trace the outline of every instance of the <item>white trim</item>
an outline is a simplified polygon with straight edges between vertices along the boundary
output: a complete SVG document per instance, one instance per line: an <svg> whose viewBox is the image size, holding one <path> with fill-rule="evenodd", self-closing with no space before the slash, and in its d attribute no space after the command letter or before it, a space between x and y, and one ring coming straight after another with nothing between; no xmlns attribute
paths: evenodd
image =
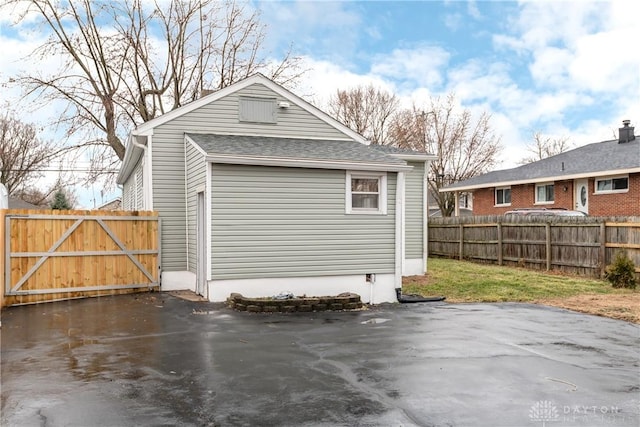
<svg viewBox="0 0 640 427"><path fill-rule="evenodd" d="M534 205L548 205L555 204L555 183L553 182L544 182L540 183L536 183L534 187ZM547 188L546 187L549 186L553 186L554 200L539 200L538 197L538 188L543 187ZM545 192L546 194L546 189Z"/></svg>
<svg viewBox="0 0 640 427"><path fill-rule="evenodd" d="M206 159L207 155L206 151L201 147L191 138L186 134L184 136L185 139L185 143L187 142L203 156L204 156ZM185 145L185 154L186 152L186 144Z"/></svg>
<svg viewBox="0 0 640 427"><path fill-rule="evenodd" d="M406 264L405 258L406 256L406 191L405 186L404 173L402 173L403 178L402 180L402 184L396 191L400 194L401 204L400 217L401 215L401 233L402 237L401 254L402 263L401 266L401 274L404 275Z"/></svg>
<svg viewBox="0 0 640 427"><path fill-rule="evenodd" d="M384 153L386 154L399 159L409 161L433 161L437 160L437 156L429 154L420 154L398 153Z"/></svg>
<svg viewBox="0 0 640 427"><path fill-rule="evenodd" d="M349 171L345 171L345 213L353 215L387 215L387 196L388 192L387 181L387 176L386 172L382 173L368 172L370 173L364 173ZM351 182L353 178L377 179L379 184L378 201L378 209L372 209L352 208L352 199Z"/></svg>
<svg viewBox="0 0 640 427"><path fill-rule="evenodd" d="M640 173L640 167L628 169L587 172L578 174L554 176L518 180L490 182L465 186L459 186L443 188L438 191L443 192L464 191L488 188L493 187L512 186L524 184L529 184L538 182L571 180L587 178L594 178L611 175L622 174Z"/></svg>
<svg viewBox="0 0 640 427"><path fill-rule="evenodd" d="M364 137L328 115L306 101L259 73L257 73L247 78L187 104L142 124L132 131L133 134L140 135L156 127L210 103L218 100L252 85L257 83L262 84L274 92L301 108L360 143L367 145L370 143Z"/></svg>
<svg viewBox="0 0 640 427"><path fill-rule="evenodd" d="M132 134L130 134L125 145L125 155L116 179L116 183L122 185L127 181L137 165L146 147L134 140L136 137Z"/></svg>
<svg viewBox="0 0 640 427"><path fill-rule="evenodd" d="M499 187L495 187L494 190L494 207L506 207L511 206L511 202L505 203L498 203L497 196L498 189L499 190L503 190L503 200L504 198L504 190L508 189L510 193L510 200L512 196L511 191L511 187L509 186L501 186Z"/></svg>
<svg viewBox="0 0 640 427"><path fill-rule="evenodd" d="M281 278L239 279L210 280L208 284L209 292L209 300L213 302L224 302L232 292L239 293L246 297L256 298L273 296L285 292L290 292L297 296L303 295L312 296L334 296L344 292L352 292L360 295L362 302L375 304L397 302L395 290L395 275L388 273L384 274L372 272L375 276L375 283L366 282L366 274L345 275L337 276L287 277Z"/></svg>
<svg viewBox="0 0 640 427"><path fill-rule="evenodd" d="M430 161L426 161L424 166L423 183L422 181L423 189L423 205L422 209L423 215L422 221L423 225L423 263L422 265L423 273L420 274L425 274L427 269L428 247L428 220L429 216L428 197L428 170L430 166Z"/></svg>
<svg viewBox="0 0 640 427"><path fill-rule="evenodd" d="M269 133L269 135L266 135L262 132L245 133L243 132L226 132L217 130L214 132L209 131L205 131L189 130L187 134L200 135L206 135L235 136L260 137L273 138L292 139L292 135L280 134L275 134ZM297 139L311 140L328 141L326 140L335 141L346 141L353 142L353 139L345 137L346 138L339 138L323 136L321 133L317 136L309 136L305 135L304 138L299 138Z"/></svg>
<svg viewBox="0 0 640 427"><path fill-rule="evenodd" d="M148 162L147 168L147 172L145 175L145 181L146 179L145 187L149 190L145 194L145 200L144 202L147 210L152 211L153 209L153 135L149 135L147 138L147 147L146 154Z"/></svg>
<svg viewBox="0 0 640 427"><path fill-rule="evenodd" d="M211 207L212 197L212 187L211 183L212 179L212 170L213 168L211 163L206 163L205 192L205 201L204 199L205 206L206 234L207 238L206 243L205 255L207 262L207 280L211 280L212 276L212 248L212 211ZM209 289L207 291L207 298L209 294Z"/></svg>
<svg viewBox="0 0 640 427"><path fill-rule="evenodd" d="M629 176L627 173L626 175L608 176L597 178L594 179L594 195L613 194L628 193L630 184L629 180ZM611 184L613 188L613 179L620 179L624 177L627 181L627 189L621 189L613 190L615 189L608 190L604 190L598 191L598 181L605 181L612 180Z"/></svg>
<svg viewBox="0 0 640 427"><path fill-rule="evenodd" d="M196 282L196 274L189 271L162 271L162 277L160 291L185 290L191 290L195 292Z"/></svg>
<svg viewBox="0 0 640 427"><path fill-rule="evenodd" d="M187 157L187 137L183 141L183 152L184 174L184 191L185 213L185 242L186 264L187 268L189 268L189 263L190 259L189 252L189 205L188 201L189 195L188 176ZM197 252L196 254L196 261L197 259ZM197 235L196 237L196 243L197 241ZM195 283L194 285L194 291L195 289ZM197 229L197 223L196 226Z"/></svg>
<svg viewBox="0 0 640 427"><path fill-rule="evenodd" d="M404 201L402 198L403 191L399 190L404 187L404 179L405 177L403 172L398 172L396 182L395 218L395 288L402 288L402 270L403 258L402 249L404 240L402 218L401 212Z"/></svg>
<svg viewBox="0 0 640 427"><path fill-rule="evenodd" d="M394 172L411 170L412 166L377 163L360 163L348 161L339 161L315 159L281 158L261 156L253 156L221 155L208 155L205 160L215 163L253 165L266 166L329 169L368 171L390 171Z"/></svg>

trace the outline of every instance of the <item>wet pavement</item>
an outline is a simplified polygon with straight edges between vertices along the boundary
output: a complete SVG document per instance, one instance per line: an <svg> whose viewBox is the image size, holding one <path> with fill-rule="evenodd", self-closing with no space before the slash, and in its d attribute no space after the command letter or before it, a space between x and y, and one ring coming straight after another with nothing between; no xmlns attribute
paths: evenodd
<svg viewBox="0 0 640 427"><path fill-rule="evenodd" d="M1 341L2 426L140 426L155 425L210 426L629 426L640 426L640 327L629 323L528 304L491 304L455 305L440 303L393 305L356 312L273 314L238 313L211 303L192 302L157 293L98 298L9 308L2 311Z"/></svg>

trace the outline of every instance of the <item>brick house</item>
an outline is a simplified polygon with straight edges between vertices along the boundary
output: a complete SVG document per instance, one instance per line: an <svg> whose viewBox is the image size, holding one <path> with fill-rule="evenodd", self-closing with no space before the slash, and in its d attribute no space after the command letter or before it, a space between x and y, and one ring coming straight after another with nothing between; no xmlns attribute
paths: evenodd
<svg viewBox="0 0 640 427"><path fill-rule="evenodd" d="M617 139L589 144L551 157L511 169L494 171L455 183L441 190L459 193L470 191L473 195L473 215L499 215L516 208L560 208L583 211L592 216L640 216L640 141L635 138L634 127L630 126L630 121L624 120Z"/></svg>

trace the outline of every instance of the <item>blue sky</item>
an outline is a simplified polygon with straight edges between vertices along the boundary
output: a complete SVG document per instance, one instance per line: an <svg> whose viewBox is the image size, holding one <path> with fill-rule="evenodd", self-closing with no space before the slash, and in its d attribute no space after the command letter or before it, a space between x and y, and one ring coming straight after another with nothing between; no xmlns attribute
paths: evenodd
<svg viewBox="0 0 640 427"><path fill-rule="evenodd" d="M521 2L498 1L316 2L255 2L269 28L268 44L276 52L292 41L297 52L305 56L310 72L300 90L322 105L328 95L337 89L370 82L397 93L406 104L425 102L428 96L455 93L461 105L475 112L488 111L505 147L500 168L514 166L524 155L523 151L536 131L554 137L568 137L572 145L579 145L611 138L623 119L630 119L634 124L640 122L640 51L633 46L640 37L640 1L595 2L591 1Z"/></svg>
<svg viewBox="0 0 640 427"><path fill-rule="evenodd" d="M335 90L371 83L398 94L405 106L424 103L429 97L455 93L460 105L477 114L486 111L492 114L492 124L504 145L498 169L515 166L525 155L525 148L535 131L554 138L567 137L573 146L611 139L624 118L640 129L640 49L636 46L640 36L640 1L541 1L525 2L503 1L409 1L405 2L365 1L332 2L320 1L254 1L249 5L261 11L261 19L267 25L266 46L276 59L292 42L295 54L302 56L304 66L309 70L294 91L322 107ZM0 64L0 86L21 68L48 66L21 60L39 41L37 35L20 39L20 29L7 27L7 17L0 17L0 43L4 56ZM88 207L101 189L80 189L82 203ZM15 90L1 90L0 105L14 104L18 94Z"/></svg>

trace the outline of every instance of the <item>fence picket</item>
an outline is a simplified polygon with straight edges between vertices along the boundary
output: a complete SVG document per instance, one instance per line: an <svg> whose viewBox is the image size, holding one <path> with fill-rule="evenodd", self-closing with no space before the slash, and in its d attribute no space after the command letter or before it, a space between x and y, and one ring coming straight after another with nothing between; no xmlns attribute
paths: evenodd
<svg viewBox="0 0 640 427"><path fill-rule="evenodd" d="M157 288L159 284L158 257L160 252L158 220L156 212L9 210L0 210L1 267L0 276L4 282L0 288L0 306L81 297L133 292L143 289Z"/></svg>
<svg viewBox="0 0 640 427"><path fill-rule="evenodd" d="M606 266L612 262L618 250L625 250L636 266L636 272L640 275L640 217L543 217L511 216L472 216L468 217L431 218L428 224L428 246L429 256L439 256L470 260L501 265L518 265L536 269L557 270L569 273L594 277L603 277Z"/></svg>

